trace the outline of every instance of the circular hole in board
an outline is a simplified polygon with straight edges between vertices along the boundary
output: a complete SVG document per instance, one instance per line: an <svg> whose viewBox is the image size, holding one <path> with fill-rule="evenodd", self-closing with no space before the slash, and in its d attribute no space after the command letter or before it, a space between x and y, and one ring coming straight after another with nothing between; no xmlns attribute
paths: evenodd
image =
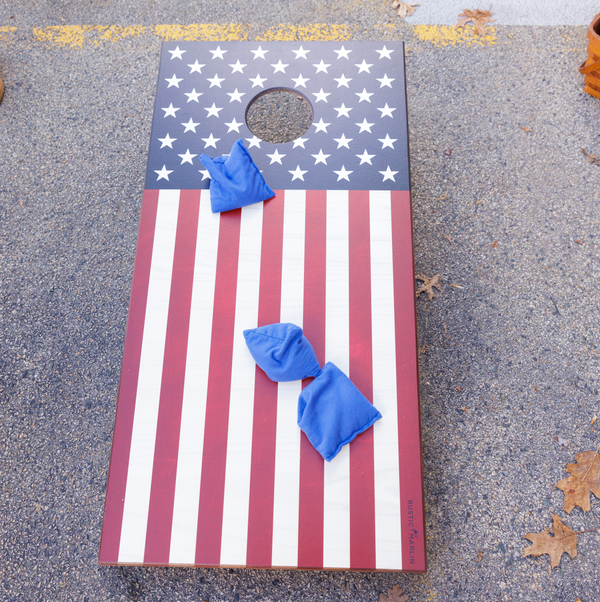
<svg viewBox="0 0 600 602"><path fill-rule="evenodd" d="M310 103L307 98L297 91L283 88L264 90L250 101L246 110L246 123L251 132L257 137L264 141L276 144L291 142L301 137L311 126L313 119L313 111Z"/></svg>

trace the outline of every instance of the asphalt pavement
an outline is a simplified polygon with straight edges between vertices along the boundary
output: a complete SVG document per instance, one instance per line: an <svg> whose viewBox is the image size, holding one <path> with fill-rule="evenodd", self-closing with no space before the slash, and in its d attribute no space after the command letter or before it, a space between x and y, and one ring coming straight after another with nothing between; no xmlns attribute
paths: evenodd
<svg viewBox="0 0 600 602"><path fill-rule="evenodd" d="M591 531L578 535L578 556L550 572L548 556L522 558L526 533L543 531L557 513L576 531L600 529L600 501L592 495L591 511L563 512L563 492L554 487L578 452L598 449L600 404L598 287L600 276L600 166L587 161L581 149L600 156L600 101L585 94L577 67L586 57L585 25L493 25L485 37L444 25L403 23L385 0L357 2L288 2L78 1L0 1L0 74L6 86L0 119L0 600L13 601L347 601L375 602L391 587L399 584L413 602L504 600L600 601L600 532ZM429 570L427 575L218 569L99 567L97 560L106 481L161 41L175 38L405 40L408 51L407 72L416 272L441 276L442 290L434 300L418 300L424 471Z"/></svg>

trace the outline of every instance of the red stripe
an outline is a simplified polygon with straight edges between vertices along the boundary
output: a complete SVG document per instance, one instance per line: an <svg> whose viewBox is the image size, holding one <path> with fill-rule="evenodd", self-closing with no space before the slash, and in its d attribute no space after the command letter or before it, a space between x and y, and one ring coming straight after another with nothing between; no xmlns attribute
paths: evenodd
<svg viewBox="0 0 600 602"><path fill-rule="evenodd" d="M182 406L189 328L200 195L200 191L182 190L180 197L166 333L153 468L145 548L144 564L168 564L169 557Z"/></svg>
<svg viewBox="0 0 600 602"><path fill-rule="evenodd" d="M256 373L254 403L252 448L248 527L247 566L270 567L272 555L274 489L276 438L277 402L278 386L257 366ZM264 203L263 218L258 326L280 322L284 207L284 191L278 191L275 198Z"/></svg>
<svg viewBox="0 0 600 602"><path fill-rule="evenodd" d="M410 191L391 191L395 314L398 408L400 490L401 496L402 558L402 569L410 571L426 571L423 508L422 477L417 351L416 311L414 285L414 264L412 238L412 217Z"/></svg>
<svg viewBox="0 0 600 602"><path fill-rule="evenodd" d="M350 379L372 404L373 397L371 298L370 219L368 191L349 191L349 343L350 347L349 362ZM373 429L370 428L355 439L350 445L350 567L354 569L376 569L374 475Z"/></svg>
<svg viewBox="0 0 600 602"><path fill-rule="evenodd" d="M118 557L131 442L145 316L159 194L159 190L146 190L144 192L132 286L116 415L109 473L105 503L103 527L99 558L100 564L114 564L118 562Z"/></svg>
<svg viewBox="0 0 600 602"><path fill-rule="evenodd" d="M325 363L326 269L326 191L306 191L306 202L304 298L303 330L305 335L311 343L321 365ZM313 447L303 432L301 438L298 550L298 568L323 568L324 482L324 460ZM308 386L312 379L304 379L302 387Z"/></svg>
<svg viewBox="0 0 600 602"><path fill-rule="evenodd" d="M219 565L220 558L228 423L230 396L238 263L241 217L241 208L221 214L215 286L214 309L209 366L205 428L204 438L195 563L199 565Z"/></svg>

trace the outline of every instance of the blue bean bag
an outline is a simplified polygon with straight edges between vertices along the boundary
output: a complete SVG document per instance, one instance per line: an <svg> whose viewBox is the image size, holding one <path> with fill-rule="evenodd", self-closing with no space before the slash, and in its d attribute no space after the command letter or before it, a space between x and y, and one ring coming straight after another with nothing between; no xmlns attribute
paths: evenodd
<svg viewBox="0 0 600 602"><path fill-rule="evenodd" d="M275 195L272 189L268 186L241 139L234 143L229 156L221 156L214 159L205 153L199 157L211 176L210 186L211 208L213 213L228 211L270 199Z"/></svg>
<svg viewBox="0 0 600 602"><path fill-rule="evenodd" d="M275 382L281 382L299 380L320 374L321 369L311 344L304 336L301 328L291 323L279 323L248 330L243 332L249 350L259 367L264 370L268 377Z"/></svg>
<svg viewBox="0 0 600 602"><path fill-rule="evenodd" d="M378 410L372 405L342 371L329 361L318 377L303 390L299 397L298 406L298 424L313 446L326 461L331 461L340 451L343 446L355 439L357 435L365 431L382 417Z"/></svg>

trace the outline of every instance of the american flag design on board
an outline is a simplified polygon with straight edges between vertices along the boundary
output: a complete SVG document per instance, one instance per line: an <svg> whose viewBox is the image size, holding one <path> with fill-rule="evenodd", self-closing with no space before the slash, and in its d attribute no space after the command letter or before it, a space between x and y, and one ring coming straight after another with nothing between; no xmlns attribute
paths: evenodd
<svg viewBox="0 0 600 602"><path fill-rule="evenodd" d="M402 43L333 42L179 42L163 46L122 369L99 561L103 564L179 565L411 571L425 571L425 556L412 237L403 53ZM257 367L245 345L242 330L276 322L292 322L302 327L321 363L335 362L384 416L329 463L323 461L297 426L297 399L306 382L274 383ZM208 176L198 158L204 151L218 157L241 136L276 196L271 200L221 214L211 214ZM301 140L277 145L255 139L243 121L247 105L260 90L296 86L312 103L315 122Z"/></svg>

